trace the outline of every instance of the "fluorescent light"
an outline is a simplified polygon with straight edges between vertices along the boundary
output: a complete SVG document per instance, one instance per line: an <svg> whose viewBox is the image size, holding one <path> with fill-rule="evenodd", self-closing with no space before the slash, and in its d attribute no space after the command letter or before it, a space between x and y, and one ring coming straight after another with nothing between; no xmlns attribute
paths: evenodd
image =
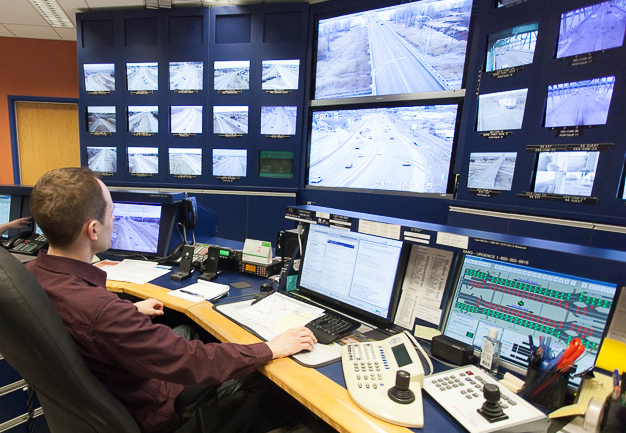
<svg viewBox="0 0 626 433"><path fill-rule="evenodd" d="M56 0L28 0L31 5L36 9L51 26L63 28L74 28L74 26L70 20Z"/></svg>
<svg viewBox="0 0 626 433"><path fill-rule="evenodd" d="M150 9L166 8L168 9L172 7L172 0L144 0L144 4L145 8Z"/></svg>

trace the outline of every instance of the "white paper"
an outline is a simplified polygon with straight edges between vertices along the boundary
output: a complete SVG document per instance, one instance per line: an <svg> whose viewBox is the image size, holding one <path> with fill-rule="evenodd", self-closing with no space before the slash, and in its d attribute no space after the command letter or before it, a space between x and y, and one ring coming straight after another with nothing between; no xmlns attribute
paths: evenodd
<svg viewBox="0 0 626 433"><path fill-rule="evenodd" d="M198 282L183 288L171 291L167 294L194 302L200 302L204 300L212 301L228 293L231 286L227 285L199 280Z"/></svg>
<svg viewBox="0 0 626 433"><path fill-rule="evenodd" d="M251 239L245 239L244 246L242 253L242 261L245 262L266 265L270 264L272 260L272 253L271 242Z"/></svg>
<svg viewBox="0 0 626 433"><path fill-rule="evenodd" d="M144 284L170 272L171 268L172 267L160 265L154 262L138 260L126 259L116 265L110 266L109 265L100 267L107 273L107 279L117 281L129 282L139 284Z"/></svg>

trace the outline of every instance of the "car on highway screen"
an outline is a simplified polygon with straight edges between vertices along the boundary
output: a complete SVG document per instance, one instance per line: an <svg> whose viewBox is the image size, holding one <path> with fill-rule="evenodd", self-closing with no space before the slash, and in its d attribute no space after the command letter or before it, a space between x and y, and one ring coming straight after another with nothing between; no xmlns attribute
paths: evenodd
<svg viewBox="0 0 626 433"><path fill-rule="evenodd" d="M162 209L160 205L155 205L115 202L113 213L113 229L111 239L111 249L136 252L153 253L157 252L161 213Z"/></svg>
<svg viewBox="0 0 626 433"><path fill-rule="evenodd" d="M177 91L199 91L203 89L203 62L170 62L169 67L169 80L170 90Z"/></svg>
<svg viewBox="0 0 626 433"><path fill-rule="evenodd" d="M248 134L249 106L213 106L213 118L214 134Z"/></svg>
<svg viewBox="0 0 626 433"><path fill-rule="evenodd" d="M445 194L447 190L458 109L458 104L438 105L313 111L312 118L309 154L308 185L322 187L370 189L413 193L430 193Z"/></svg>
<svg viewBox="0 0 626 433"><path fill-rule="evenodd" d="M134 92L141 91L154 91L158 90L158 62L146 62L142 63L126 63L127 81L127 85L128 91Z"/></svg>
<svg viewBox="0 0 626 433"><path fill-rule="evenodd" d="M462 85L472 4L472 0L423 0L394 6L366 11L319 20L317 28L317 45L315 75L315 100L453 90L460 89Z"/></svg>
<svg viewBox="0 0 626 433"><path fill-rule="evenodd" d="M478 100L477 125L477 132L503 130L514 130L521 129L525 108L528 89L518 89L515 90L479 95Z"/></svg>

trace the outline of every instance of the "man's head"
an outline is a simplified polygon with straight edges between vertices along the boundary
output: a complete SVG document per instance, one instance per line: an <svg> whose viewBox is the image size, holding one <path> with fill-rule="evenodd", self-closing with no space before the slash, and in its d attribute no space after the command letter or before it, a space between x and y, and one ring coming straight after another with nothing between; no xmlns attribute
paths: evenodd
<svg viewBox="0 0 626 433"><path fill-rule="evenodd" d="M113 205L108 190L95 173L85 168L61 168L47 172L38 180L31 193L30 208L35 221L46 235L51 246L58 248L67 248L76 240L87 225L99 231L92 240L97 241L97 249L103 251L109 248L112 223L112 215Z"/></svg>

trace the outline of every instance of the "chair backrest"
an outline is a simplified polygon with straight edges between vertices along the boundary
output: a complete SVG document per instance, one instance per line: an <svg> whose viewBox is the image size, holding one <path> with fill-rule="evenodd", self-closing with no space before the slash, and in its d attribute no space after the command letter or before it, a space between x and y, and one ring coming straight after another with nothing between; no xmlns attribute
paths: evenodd
<svg viewBox="0 0 626 433"><path fill-rule="evenodd" d="M139 433L139 428L127 409L116 399L88 369L75 344L45 292L24 265L4 249L0 247L0 352L9 363L35 390L41 403L48 425L53 433L81 432Z"/></svg>

